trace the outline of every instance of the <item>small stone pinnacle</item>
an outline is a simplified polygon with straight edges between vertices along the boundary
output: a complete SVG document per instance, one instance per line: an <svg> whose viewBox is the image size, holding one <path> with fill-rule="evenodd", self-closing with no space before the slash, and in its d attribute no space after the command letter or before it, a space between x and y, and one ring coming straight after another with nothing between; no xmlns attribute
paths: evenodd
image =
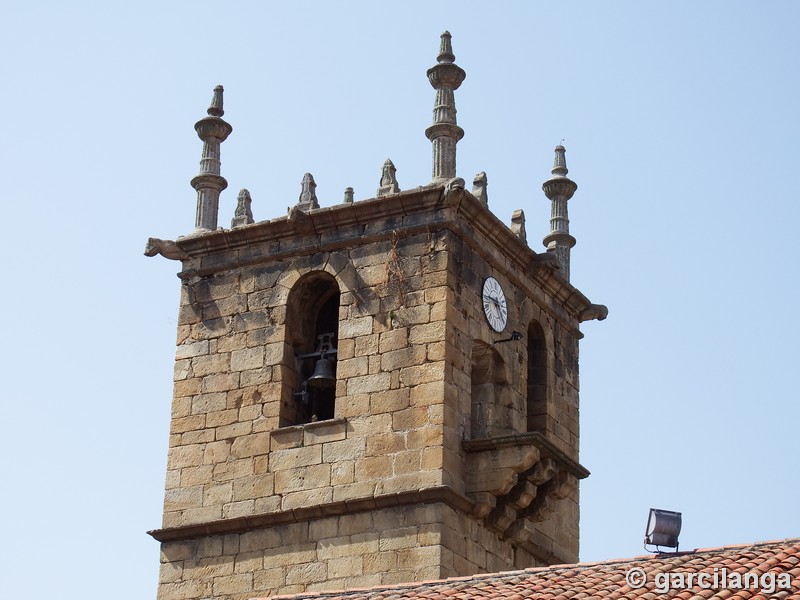
<svg viewBox="0 0 800 600"><path fill-rule="evenodd" d="M436 60L440 63L452 63L456 60L452 50L451 35L449 31L445 31L441 36L440 52Z"/></svg>
<svg viewBox="0 0 800 600"><path fill-rule="evenodd" d="M305 173L301 182L301 193L298 202L296 206L302 210L306 211L320 208L315 191L317 185L314 180L313 175L309 173Z"/></svg>
<svg viewBox="0 0 800 600"><path fill-rule="evenodd" d="M207 111L208 115L218 117L224 116L223 103L223 95L224 89L222 85L217 85L214 89L214 91L211 104Z"/></svg>
<svg viewBox="0 0 800 600"><path fill-rule="evenodd" d="M566 176L568 172L565 155L565 149L563 145L559 144L555 149L554 165L551 174L559 176Z"/></svg>
<svg viewBox="0 0 800 600"><path fill-rule="evenodd" d="M393 193L398 193L400 190L396 177L396 168L390 159L387 158L382 167L382 173L378 190L376 195L380 196Z"/></svg>

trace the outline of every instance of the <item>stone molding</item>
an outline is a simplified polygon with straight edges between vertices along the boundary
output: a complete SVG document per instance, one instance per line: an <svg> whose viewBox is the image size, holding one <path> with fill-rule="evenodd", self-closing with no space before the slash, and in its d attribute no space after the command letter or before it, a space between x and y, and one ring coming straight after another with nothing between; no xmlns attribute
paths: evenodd
<svg viewBox="0 0 800 600"><path fill-rule="evenodd" d="M428 504L442 502L457 510L469 514L473 512L473 503L449 486L438 486L418 490L382 495L352 500L334 502L282 511L229 519L221 519L204 523L153 530L146 532L160 542L184 540L204 536L246 532L256 529L301 522L327 517L345 515L391 507L407 505Z"/></svg>
<svg viewBox="0 0 800 600"><path fill-rule="evenodd" d="M553 458L561 468L565 469L579 479L585 479L590 475L590 471L569 457L547 438L542 432L536 431L526 433L463 441L462 446L466 453L474 453L498 449L510 446L524 446L529 445L534 446L542 452L542 456Z"/></svg>
<svg viewBox="0 0 800 600"><path fill-rule="evenodd" d="M468 191L461 189L452 189L445 193L445 184L436 184L399 192L388 198L376 198L315 209L303 214L302 224L286 216L231 230L222 230L180 238L175 244L190 257L179 276L183 279L208 276L222 271L298 255L331 251L352 245L352 238L358 237L364 243L390 238L395 231L400 236L413 235L435 229L448 229L461 238L485 260L515 284L528 290L539 306L580 339L584 335L578 330L579 316L593 305L589 299L560 275L557 269L542 268L543 263L549 264L547 253L536 253ZM521 279L528 279L540 287L542 291L533 289ZM550 305L541 300L542 292L554 299ZM481 235L494 242L488 247L479 239ZM505 261L500 260L494 255L504 255ZM528 277L522 278L517 273L523 273Z"/></svg>

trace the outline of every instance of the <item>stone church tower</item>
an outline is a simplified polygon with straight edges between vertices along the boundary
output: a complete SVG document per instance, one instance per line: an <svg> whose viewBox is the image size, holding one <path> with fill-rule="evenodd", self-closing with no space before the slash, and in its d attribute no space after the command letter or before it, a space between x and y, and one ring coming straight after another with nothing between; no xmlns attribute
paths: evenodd
<svg viewBox="0 0 800 600"><path fill-rule="evenodd" d="M537 253L527 245L523 211L516 211L509 228L488 209L486 174L477 175L471 193L456 175L456 144L465 132L457 125L454 93L466 76L454 62L449 33L444 33L437 64L426 73L436 92L433 123L425 132L433 147L433 182L401 192L392 162L386 160L376 197L355 202L349 187L341 204L320 208L312 175L303 177L301 198L286 216L253 223L250 194L243 189L230 229L217 228L219 194L228 184L220 174L220 145L233 130L223 118L222 87L216 88L209 114L195 125L203 146L200 174L191 181L198 194L196 230L174 242L151 238L146 253L181 260L181 298L163 522L151 535L162 543L159 599L215 598L237 600L264 595L418 581L578 560L578 481L589 474L578 462L578 344L581 321L605 318L606 308L592 303L569 282L569 251L575 241L568 233L567 202L577 187L567 176L563 147L557 147L553 177L543 185L553 209L547 252Z"/></svg>

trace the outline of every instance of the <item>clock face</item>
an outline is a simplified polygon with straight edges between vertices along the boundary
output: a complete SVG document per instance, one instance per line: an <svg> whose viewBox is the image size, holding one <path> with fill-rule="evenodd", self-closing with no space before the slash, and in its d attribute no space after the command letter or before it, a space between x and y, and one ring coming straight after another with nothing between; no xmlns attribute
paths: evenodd
<svg viewBox="0 0 800 600"><path fill-rule="evenodd" d="M498 281L492 277L488 277L484 283L482 293L483 308L488 322L494 331L501 332L505 329L508 318L508 310L505 295Z"/></svg>

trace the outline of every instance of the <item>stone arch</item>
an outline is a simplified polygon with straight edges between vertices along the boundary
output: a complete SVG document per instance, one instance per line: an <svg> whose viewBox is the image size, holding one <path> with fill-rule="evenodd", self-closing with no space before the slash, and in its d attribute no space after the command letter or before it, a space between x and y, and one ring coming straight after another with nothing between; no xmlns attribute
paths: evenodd
<svg viewBox="0 0 800 600"><path fill-rule="evenodd" d="M480 340L474 340L472 351L471 380L471 438L476 439L492 437L499 431L509 429L508 400L508 373L506 365L498 351L490 345Z"/></svg>
<svg viewBox="0 0 800 600"><path fill-rule="evenodd" d="M538 321L534 320L529 323L527 338L527 374L526 411L527 431L545 431L547 422L548 371L547 358L547 345L543 328Z"/></svg>
<svg viewBox="0 0 800 600"><path fill-rule="evenodd" d="M335 413L335 385L321 387L304 385L314 373L321 356L299 358L317 352L320 348L329 350L325 355L335 379L335 350L338 344L339 312L341 297L339 283L333 275L323 270L312 270L297 278L288 293L286 303L285 338L288 349L285 362L286 372L283 400L280 411L280 426L288 426L333 418Z"/></svg>

